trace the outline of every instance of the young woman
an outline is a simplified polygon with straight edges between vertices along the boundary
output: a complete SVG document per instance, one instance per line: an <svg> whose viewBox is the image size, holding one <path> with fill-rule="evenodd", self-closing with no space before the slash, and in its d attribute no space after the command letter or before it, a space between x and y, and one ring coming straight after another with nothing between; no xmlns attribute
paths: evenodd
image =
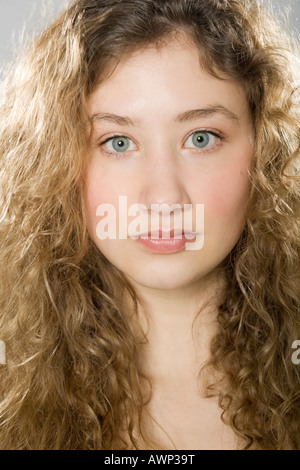
<svg viewBox="0 0 300 470"><path fill-rule="evenodd" d="M1 365L0 448L7 449L300 449L300 366L293 358L293 347L300 338L299 285L299 114L297 88L298 48L256 0L77 0L28 48L6 80L1 107L0 338L6 346L6 363ZM145 229L131 231L136 213L128 207L139 208ZM183 223L189 209L192 222L187 232ZM169 229L161 226L169 215Z"/></svg>

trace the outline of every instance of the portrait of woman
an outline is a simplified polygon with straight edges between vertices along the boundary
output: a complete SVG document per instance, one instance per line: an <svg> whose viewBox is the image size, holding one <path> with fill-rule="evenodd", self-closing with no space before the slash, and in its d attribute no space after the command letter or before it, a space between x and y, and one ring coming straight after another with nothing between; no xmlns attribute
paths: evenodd
<svg viewBox="0 0 300 470"><path fill-rule="evenodd" d="M299 198L300 139L299 115L299 45L257 0L72 0L55 21L36 38L6 75L2 88L0 111L0 338L7 354L0 367L0 448L18 450L219 450L300 450L300 366L295 349L300 339ZM139 207L139 224L132 225L137 214L129 207Z"/></svg>

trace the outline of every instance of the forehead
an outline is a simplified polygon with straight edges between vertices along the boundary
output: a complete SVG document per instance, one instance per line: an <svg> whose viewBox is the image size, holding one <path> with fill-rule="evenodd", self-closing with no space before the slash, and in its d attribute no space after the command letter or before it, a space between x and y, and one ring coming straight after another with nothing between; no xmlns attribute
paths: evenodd
<svg viewBox="0 0 300 470"><path fill-rule="evenodd" d="M239 113L247 112L247 104L245 94L241 85L236 81L225 78L216 78L208 73L201 64L201 54L195 44L190 40L182 38L160 47L151 46L135 52L121 59L116 67L108 78L98 85L88 99L88 110L90 116L98 112L100 107L102 111L132 113L153 110L154 114L160 108L160 115L165 111L170 111L177 114L184 111L184 108L191 109L213 103L220 102L234 112Z"/></svg>

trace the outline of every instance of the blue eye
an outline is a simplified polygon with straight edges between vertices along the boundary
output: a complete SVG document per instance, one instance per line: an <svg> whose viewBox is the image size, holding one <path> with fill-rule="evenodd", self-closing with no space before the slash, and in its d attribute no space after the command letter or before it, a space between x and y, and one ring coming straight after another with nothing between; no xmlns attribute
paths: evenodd
<svg viewBox="0 0 300 470"><path fill-rule="evenodd" d="M129 138L125 136L114 136L116 137L111 137L100 143L99 146L103 148L103 151L110 155L115 155L120 154L120 155L128 151L136 150L136 146L133 141Z"/></svg>
<svg viewBox="0 0 300 470"><path fill-rule="evenodd" d="M122 137L117 137L110 139L111 140L106 143L110 143L112 148L115 152L119 152L122 153L128 150L130 146L130 140L126 137L124 137L120 136Z"/></svg>
<svg viewBox="0 0 300 470"><path fill-rule="evenodd" d="M218 138L220 139L220 136L211 132L205 131L196 131L187 138L185 142L185 147L187 148L206 149L211 147L215 145Z"/></svg>

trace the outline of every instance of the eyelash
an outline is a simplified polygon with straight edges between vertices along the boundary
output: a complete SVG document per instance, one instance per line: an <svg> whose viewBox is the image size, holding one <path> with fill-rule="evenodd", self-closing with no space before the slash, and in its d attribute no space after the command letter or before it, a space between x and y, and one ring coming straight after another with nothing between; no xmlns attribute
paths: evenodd
<svg viewBox="0 0 300 470"><path fill-rule="evenodd" d="M185 147L186 149L195 150L201 153L209 152L214 150L219 143L225 139L224 135L220 132L210 130L206 129L196 129L184 138L184 143L193 135L201 132L209 134L217 138L219 142L206 150L204 148L203 150L195 148L193 149L189 147ZM110 157L118 159L124 158L125 152L110 152L104 148L106 144L114 139L119 138L125 138L131 140L133 143L133 140L126 136L121 134L117 134L110 137L103 141L100 141L96 146L101 147L103 152Z"/></svg>

